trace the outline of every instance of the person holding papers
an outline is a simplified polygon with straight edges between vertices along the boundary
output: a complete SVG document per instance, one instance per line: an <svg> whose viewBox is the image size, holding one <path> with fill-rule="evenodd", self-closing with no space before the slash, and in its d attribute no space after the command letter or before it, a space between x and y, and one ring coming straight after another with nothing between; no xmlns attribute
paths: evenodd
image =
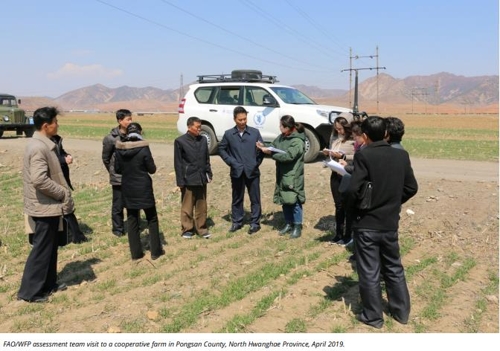
<svg viewBox="0 0 500 351"><path fill-rule="evenodd" d="M334 120L332 134L330 140L330 149L323 149L323 154L330 157L331 163L335 165L340 160L348 161L353 159L354 151L354 140L352 140L350 123L345 116L339 116ZM335 206L336 234L332 242L345 246L352 242L352 231L351 227L352 221L352 216L346 211L341 194L339 190L343 174L346 174L334 169L331 165L332 171L330 178L330 187Z"/></svg>
<svg viewBox="0 0 500 351"><path fill-rule="evenodd" d="M230 174L232 189L232 206L231 210L232 224L228 232L235 232L242 228L244 216L244 202L245 188L247 189L251 205L251 223L247 234L252 235L260 230L261 207L260 186L260 172L259 167L263 160L264 155L256 146L256 142L264 142L258 129L247 126L247 112L242 106L236 106L233 111L233 116L235 124L233 128L226 130L218 148L219 154L224 162L230 167Z"/></svg>
<svg viewBox="0 0 500 351"><path fill-rule="evenodd" d="M282 205L283 213L286 224L279 232L280 236L290 233L290 238L294 239L300 237L302 232L303 212L302 206L305 202L304 173L305 133L304 128L300 123L296 123L293 117L289 115L284 115L280 121L280 130L282 134L273 141L271 147L267 148L261 142L256 144L261 151L272 156L276 163L276 183L274 195L274 203Z"/></svg>

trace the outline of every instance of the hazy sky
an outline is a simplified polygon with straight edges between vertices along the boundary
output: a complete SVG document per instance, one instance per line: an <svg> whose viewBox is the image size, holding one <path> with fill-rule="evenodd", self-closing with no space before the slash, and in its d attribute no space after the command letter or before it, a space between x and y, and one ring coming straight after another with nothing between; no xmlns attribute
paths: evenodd
<svg viewBox="0 0 500 351"><path fill-rule="evenodd" d="M1 61L0 91L23 96L43 96L56 97L66 92L98 83L113 88L125 85L135 87L153 86L163 89L179 88L182 73L184 84L195 81L197 75L229 73L234 69L259 69L265 74L276 75L281 83L289 85L302 84L345 89L349 88L349 73L340 71L350 67L350 47L354 56L374 56L378 45L378 65L387 69L379 70L396 78L445 72L466 76L497 75L499 70L498 0L360 0L356 1L332 0L98 0L2 0L0 27L3 39ZM352 59L352 68L368 68L377 66L376 58ZM375 75L376 71L359 71L360 82Z"/></svg>

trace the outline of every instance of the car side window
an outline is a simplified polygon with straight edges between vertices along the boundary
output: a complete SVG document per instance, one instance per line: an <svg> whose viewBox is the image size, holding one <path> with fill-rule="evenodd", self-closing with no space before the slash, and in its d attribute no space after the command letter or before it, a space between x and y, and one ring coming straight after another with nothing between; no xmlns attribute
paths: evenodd
<svg viewBox="0 0 500 351"><path fill-rule="evenodd" d="M216 102L217 104L230 105L238 105L239 101L240 87L220 87L218 97L217 95Z"/></svg>
<svg viewBox="0 0 500 351"><path fill-rule="evenodd" d="M197 89L194 94L198 103L212 103L213 99L213 97L215 94L215 87L202 87L198 89Z"/></svg>
<svg viewBox="0 0 500 351"><path fill-rule="evenodd" d="M270 95L268 91L260 87L246 86L245 89L245 96L244 105L251 106L264 106L264 96L266 96Z"/></svg>

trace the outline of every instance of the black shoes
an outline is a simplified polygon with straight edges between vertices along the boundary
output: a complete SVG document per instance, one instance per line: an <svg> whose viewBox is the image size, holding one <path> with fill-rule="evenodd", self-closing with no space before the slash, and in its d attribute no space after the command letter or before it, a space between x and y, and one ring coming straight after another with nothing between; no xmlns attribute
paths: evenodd
<svg viewBox="0 0 500 351"><path fill-rule="evenodd" d="M142 254L136 257L132 257L132 260L138 260L143 258L144 257L144 253L142 253Z"/></svg>
<svg viewBox="0 0 500 351"><path fill-rule="evenodd" d="M125 235L125 233L118 231L113 231L113 233L112 231L113 235L118 236L116 237L121 237Z"/></svg>
<svg viewBox="0 0 500 351"><path fill-rule="evenodd" d="M67 284L63 283L59 283L61 284L56 284L49 293L50 294L55 293L59 291L63 291L67 290L68 287Z"/></svg>
<svg viewBox="0 0 500 351"><path fill-rule="evenodd" d="M253 234L258 232L261 228L260 225L253 225L255 226L250 226L249 231L248 229L248 234L250 235L254 235Z"/></svg>
<svg viewBox="0 0 500 351"><path fill-rule="evenodd" d="M291 235L290 233L290 238L292 239L299 238L301 236L302 228L302 224L294 224L293 227Z"/></svg>
<svg viewBox="0 0 500 351"><path fill-rule="evenodd" d="M83 242L87 242L90 240L82 234L82 235L77 236L77 237L72 239L72 242L76 244L85 243Z"/></svg>
<svg viewBox="0 0 500 351"><path fill-rule="evenodd" d="M154 254L156 255L151 254L151 259L154 260L158 259L161 256L165 254L165 251L162 249L159 254Z"/></svg>
<svg viewBox="0 0 500 351"><path fill-rule="evenodd" d="M293 227L291 224L287 223L280 231L279 229L279 235L281 236L285 235L290 232L292 231Z"/></svg>
<svg viewBox="0 0 500 351"><path fill-rule="evenodd" d="M242 228L242 225L235 224L233 223L228 231L228 232L233 233L237 231Z"/></svg>
<svg viewBox="0 0 500 351"><path fill-rule="evenodd" d="M26 302L33 303L43 303L48 301L48 296L46 295L42 296L35 296L31 299L26 299L18 297L17 300L21 301L21 300Z"/></svg>
<svg viewBox="0 0 500 351"><path fill-rule="evenodd" d="M357 320L367 325L375 328L380 329L383 327L384 321L382 320L374 322L370 321L367 321L363 315L364 314L357 314L355 317Z"/></svg>

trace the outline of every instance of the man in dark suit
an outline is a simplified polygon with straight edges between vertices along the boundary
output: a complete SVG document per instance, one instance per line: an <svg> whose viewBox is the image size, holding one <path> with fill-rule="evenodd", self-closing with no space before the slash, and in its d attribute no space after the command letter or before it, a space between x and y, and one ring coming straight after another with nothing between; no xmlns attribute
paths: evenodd
<svg viewBox="0 0 500 351"><path fill-rule="evenodd" d="M418 187L411 165L408 153L404 150L393 148L383 139L386 133L386 124L383 118L376 116L372 116L363 121L361 127L366 146L354 155L354 168L347 194L349 203L356 204L360 199L365 182L369 181L373 184L372 192L371 205L369 209L363 210L357 209L353 204L354 217L353 227L359 286L363 310L357 317L359 321L376 328L381 328L384 322L382 310L382 301L380 281L380 274L382 270L386 287L389 313L397 321L403 324L408 322L410 310L410 298L401 261L398 239L399 216L401 205L417 193Z"/></svg>
<svg viewBox="0 0 500 351"><path fill-rule="evenodd" d="M182 237L188 239L192 238L196 231L198 235L208 240L211 235L208 231L207 222L207 184L210 183L213 177L207 143L207 139L200 134L201 130L201 120L197 117L190 117L187 121L187 133L176 138L174 142L174 165L176 177L176 182L181 191L181 217Z"/></svg>
<svg viewBox="0 0 500 351"><path fill-rule="evenodd" d="M251 222L248 234L254 234L260 230L261 205L260 192L260 172L259 167L265 155L256 148L256 142L264 143L258 129L247 126L247 112L243 107L239 106L233 110L233 116L235 123L234 127L226 131L218 147L219 154L224 161L230 168L230 173L232 188L232 225L228 232L234 232L242 228L243 224L244 212L243 206L244 202L245 186L248 191L251 204Z"/></svg>

